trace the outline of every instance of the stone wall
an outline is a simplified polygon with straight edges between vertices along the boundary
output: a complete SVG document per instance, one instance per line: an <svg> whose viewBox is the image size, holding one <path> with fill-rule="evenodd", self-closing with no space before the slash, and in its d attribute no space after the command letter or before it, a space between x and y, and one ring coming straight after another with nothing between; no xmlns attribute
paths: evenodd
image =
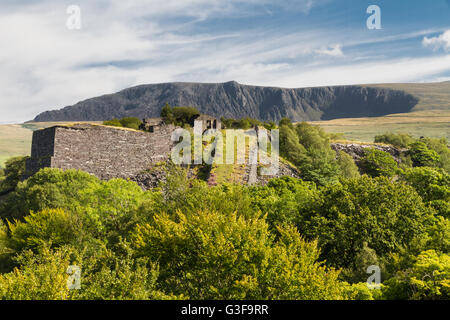
<svg viewBox="0 0 450 320"><path fill-rule="evenodd" d="M83 125L72 126L57 126L33 132L32 155L27 164L27 175L32 175L42 168L47 167L66 169L79 169L95 175L101 179L107 180L113 178L128 178L148 169L154 164L169 159L172 147L171 134L176 127L167 125L165 129L153 133L94 125Z"/></svg>

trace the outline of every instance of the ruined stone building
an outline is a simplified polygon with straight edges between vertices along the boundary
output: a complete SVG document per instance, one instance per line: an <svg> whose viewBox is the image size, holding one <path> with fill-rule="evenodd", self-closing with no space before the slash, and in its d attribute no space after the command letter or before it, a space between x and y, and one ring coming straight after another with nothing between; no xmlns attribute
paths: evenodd
<svg viewBox="0 0 450 320"><path fill-rule="evenodd" d="M200 114L193 119L191 123L189 123L193 128L196 121L202 121L202 126L203 130L214 129L220 130L222 126L220 120L214 117L204 114ZM156 132L162 128L166 125L162 118L147 118L143 119L143 123L139 129L151 132Z"/></svg>
<svg viewBox="0 0 450 320"><path fill-rule="evenodd" d="M33 134L31 157L27 162L26 169L28 177L45 167L67 169L79 169L95 175L101 179L107 180L113 178L127 178L133 176L159 162L168 160L173 144L170 137L176 126L170 125L163 125L153 132L138 131L131 129L85 124L70 126L56 126L36 131Z"/></svg>
<svg viewBox="0 0 450 320"><path fill-rule="evenodd" d="M144 120L140 131L126 128L87 124L79 124L71 126L60 125L36 131L33 134L31 156L26 165L26 176L31 176L43 168L78 169L95 175L99 178L105 180L113 178L127 178L132 177L150 168L155 164L169 160L172 148L174 144L171 139L172 134L176 127L171 124L167 124L160 118L150 118ZM199 115L194 121L202 121L203 129L220 129L221 125L218 119L205 115Z"/></svg>

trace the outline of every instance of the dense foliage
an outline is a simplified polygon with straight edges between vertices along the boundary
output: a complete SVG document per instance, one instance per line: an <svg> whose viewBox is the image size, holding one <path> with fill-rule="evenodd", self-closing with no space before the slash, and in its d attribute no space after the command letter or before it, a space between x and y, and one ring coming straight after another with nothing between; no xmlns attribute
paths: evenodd
<svg viewBox="0 0 450 320"><path fill-rule="evenodd" d="M200 113L196 108L192 107L172 107L167 103L162 109L160 114L165 123L172 124L182 127L193 124L195 119Z"/></svg>
<svg viewBox="0 0 450 320"><path fill-rule="evenodd" d="M142 123L142 120L138 118L134 117L124 117L126 118L118 119L114 119L106 121L103 122L104 125L129 128L137 130L139 129Z"/></svg>
<svg viewBox="0 0 450 320"><path fill-rule="evenodd" d="M118 179L102 181L84 172L73 170L44 169L22 182L24 158L8 161L2 183L12 191L0 197L0 299L391 299L449 299L450 263L450 176L445 167L444 141L423 138L420 142L440 156L438 161L398 165L390 155L370 148L357 167L350 155L330 149L330 137L317 127L283 120L280 124L281 154L299 168L302 179L283 177L271 180L264 186L221 184L211 187L204 181L187 178L187 170L167 165L167 179L157 188L145 192L134 182ZM381 268L382 285L380 290L368 290L366 269L373 264ZM80 289L70 289L67 284L70 276L67 272L70 265L81 269ZM413 141L404 152L416 149Z"/></svg>

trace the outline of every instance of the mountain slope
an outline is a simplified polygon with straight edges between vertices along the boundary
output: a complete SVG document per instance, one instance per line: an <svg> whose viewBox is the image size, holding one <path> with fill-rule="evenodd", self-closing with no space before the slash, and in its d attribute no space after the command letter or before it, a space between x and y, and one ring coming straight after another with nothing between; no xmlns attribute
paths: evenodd
<svg viewBox="0 0 450 320"><path fill-rule="evenodd" d="M411 111L439 110L450 110L450 81L445 82L433 83L403 83L383 84L367 85L370 87L394 89L395 90L401 90L418 98L419 100L418 104Z"/></svg>
<svg viewBox="0 0 450 320"><path fill-rule="evenodd" d="M408 112L416 106L419 101L417 97L402 91L385 88L378 88L362 86L343 86L291 89L271 87L263 87L243 85L233 81L224 83L213 84L201 83L170 83L143 85L126 89L114 94L105 95L86 100L60 110L48 111L37 116L33 121L98 121L129 116L134 116L142 118L158 116L162 107L166 102L174 106L193 106L198 108L201 112L219 117L237 118L250 117L262 120L272 120L277 121L284 117L288 117L295 121L312 120L325 120L348 117L363 117L382 116L387 114Z"/></svg>

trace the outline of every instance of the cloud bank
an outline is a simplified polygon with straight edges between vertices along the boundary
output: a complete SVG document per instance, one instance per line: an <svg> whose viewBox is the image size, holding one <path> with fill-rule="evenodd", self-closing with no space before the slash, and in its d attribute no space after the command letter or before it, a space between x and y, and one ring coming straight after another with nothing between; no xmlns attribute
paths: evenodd
<svg viewBox="0 0 450 320"><path fill-rule="evenodd" d="M112 93L133 85L177 81L222 82L233 80L247 84L295 87L365 83L417 81L441 77L443 73L450 71L450 57L445 51L440 53L429 49L448 48L448 31L434 38L424 31L375 36L357 28L350 34L337 17L324 27L323 19L314 20L317 11L330 4L333 0L287 0L283 1L255 0L137 0L123 1L101 0L78 0L77 4L81 9L82 29L69 31L66 26L68 4L53 0L4 0L0 10L0 122L18 122L32 119L37 113L50 109L57 109L97 95ZM426 46L424 56L408 56L411 51L407 46L404 55L399 55L393 39Z"/></svg>

